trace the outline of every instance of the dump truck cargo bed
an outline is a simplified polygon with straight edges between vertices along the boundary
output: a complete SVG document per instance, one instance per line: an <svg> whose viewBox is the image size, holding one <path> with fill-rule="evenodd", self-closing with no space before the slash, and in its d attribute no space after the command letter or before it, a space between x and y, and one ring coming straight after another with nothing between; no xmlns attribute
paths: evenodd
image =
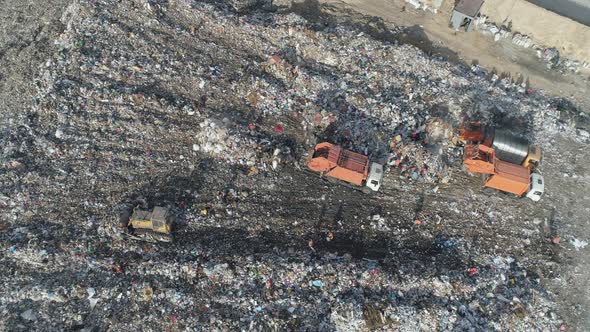
<svg viewBox="0 0 590 332"><path fill-rule="evenodd" d="M316 145L312 158L307 165L311 170L322 173L327 176L333 177L353 184L361 186L367 178L369 170L369 161L368 157L342 148L333 144L324 142Z"/></svg>
<svg viewBox="0 0 590 332"><path fill-rule="evenodd" d="M494 164L496 173L490 176L485 182L485 186L497 189L503 191L513 193L520 196L527 192L530 184L530 170L525 167L496 159Z"/></svg>

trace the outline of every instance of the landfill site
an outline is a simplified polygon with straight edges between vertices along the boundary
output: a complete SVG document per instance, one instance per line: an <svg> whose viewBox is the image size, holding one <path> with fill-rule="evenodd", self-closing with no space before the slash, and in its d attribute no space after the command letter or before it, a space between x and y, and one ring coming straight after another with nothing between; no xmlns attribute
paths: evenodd
<svg viewBox="0 0 590 332"><path fill-rule="evenodd" d="M471 62L453 61L437 51L422 49L410 42L406 26L318 2L151 0L59 0L44 2L1 2L0 79L0 331L588 331L590 327L590 166L590 109L555 93Z"/></svg>

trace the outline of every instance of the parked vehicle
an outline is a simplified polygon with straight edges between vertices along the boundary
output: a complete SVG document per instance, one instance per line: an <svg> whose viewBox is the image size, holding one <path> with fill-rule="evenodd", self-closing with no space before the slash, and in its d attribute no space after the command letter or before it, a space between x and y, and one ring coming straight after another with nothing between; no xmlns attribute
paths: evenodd
<svg viewBox="0 0 590 332"><path fill-rule="evenodd" d="M120 216L120 226L126 230L125 233L133 238L154 242L158 241L163 242L172 242L172 225L174 221L174 217L168 208L156 206L152 211L143 210L138 207L135 207L131 215L127 211Z"/></svg>
<svg viewBox="0 0 590 332"><path fill-rule="evenodd" d="M464 147L464 165L470 173L485 174L484 186L515 194L519 196L524 195L534 201L539 201L544 193L544 180L542 175L524 166L501 160L496 157L494 149L482 144L469 144Z"/></svg>
<svg viewBox="0 0 590 332"><path fill-rule="evenodd" d="M495 156L500 160L523 166L528 168L532 171L539 167L542 160L542 152L540 147L531 144L525 139L503 130L498 130L493 127L484 125L479 122L468 122L463 124L459 131L460 132L459 139L466 144L479 144L494 148Z"/></svg>
<svg viewBox="0 0 590 332"><path fill-rule="evenodd" d="M323 142L316 145L312 156L308 163L309 169L324 176L331 177L359 187L365 187L375 191L379 190L383 176L383 165L375 162L371 162L367 156L344 149L341 147L327 142Z"/></svg>

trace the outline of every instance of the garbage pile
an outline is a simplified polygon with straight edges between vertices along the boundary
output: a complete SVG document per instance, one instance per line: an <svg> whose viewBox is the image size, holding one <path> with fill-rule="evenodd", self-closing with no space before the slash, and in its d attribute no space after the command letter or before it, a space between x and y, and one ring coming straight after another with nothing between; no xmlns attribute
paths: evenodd
<svg viewBox="0 0 590 332"><path fill-rule="evenodd" d="M38 69L36 107L11 120L1 136L2 178L0 231L4 283L0 287L0 322L8 330L54 329L173 330L321 330L374 328L507 330L554 329L564 323L551 296L527 270L538 264L532 260L522 267L513 247L479 243L502 236L521 239L521 228L534 209L496 200L499 207L516 209L489 222L488 202L460 187L444 202L444 212L413 211L416 182L448 182L457 172L453 129L465 118L520 125L530 139L544 145L557 135L576 137L576 118L572 111L564 111L540 92L523 92L521 84L430 56L409 45L375 39L370 34L347 25L309 22L299 15L255 10L245 15L223 4L193 1L92 1L76 1L63 15L64 32L58 41L61 49ZM399 174L412 189L389 197L369 197L334 186L330 187L301 171L306 152L322 138L390 164L387 181ZM153 205L173 205L181 211L174 244L152 245L114 237L112 208L141 193ZM463 232L453 237L440 240L440 232ZM528 250L544 250L534 242ZM415 212L425 216L416 224Z"/></svg>
<svg viewBox="0 0 590 332"><path fill-rule="evenodd" d="M222 160L230 164L245 166L261 171L268 170L270 165L268 162L275 150L280 149L276 143L268 139L256 132L257 128L253 125L243 128L238 125L231 125L228 118L223 118L222 121L216 121L207 118L199 124L200 130L195 137L196 142L193 146L193 151L207 154L219 160Z"/></svg>
<svg viewBox="0 0 590 332"><path fill-rule="evenodd" d="M493 36L495 42L501 39L510 37L510 31L503 27L499 27L492 22L487 21L488 17L483 15L475 18L475 26L477 30L481 33L485 35L489 35ZM517 35L520 37L515 40L520 43L523 38L521 37L527 37L518 34L514 34L513 41L514 43L514 37Z"/></svg>
<svg viewBox="0 0 590 332"><path fill-rule="evenodd" d="M130 328L140 320L144 329L158 328L210 330L215 329L270 329L317 328L321 330L393 327L412 329L446 330L456 328L501 329L507 325L522 330L532 325L544 327L556 319L555 312L545 298L539 284L529 280L524 270L511 257L499 256L480 257L474 265L465 265L459 260L446 261L442 254L428 259L449 265L445 269L429 263L423 267L398 256L395 271L390 270L391 266L378 260L360 260L348 254L341 256L326 254L314 257L303 251L295 250L280 253L256 253L207 249L199 245L189 248L176 247L171 249L147 250L132 244L126 246L127 256L152 255L150 261L137 258L123 261L124 257L96 258L108 252L107 243L98 243L88 248L70 243L65 247L78 253L75 260L69 262L69 254L33 248L25 249L18 248L7 254L7 259L16 260L25 265L33 264L47 273L68 269L68 285L51 278L49 284L16 287L16 280L11 280L1 285L3 305L14 309L22 326L76 326L99 329L103 323L118 329ZM442 251L448 251L459 257L463 254L462 244L441 238L437 244ZM55 323L53 315L58 307L66 312ZM405 252L412 259L424 258L414 252ZM161 256L173 255L183 259L167 260ZM123 243L111 243L117 249ZM43 303L48 306L39 308L38 303ZM10 325L15 318L4 321ZM145 311L147 307L158 309Z"/></svg>
<svg viewBox="0 0 590 332"><path fill-rule="evenodd" d="M550 47L552 48L536 48L536 56L547 64L547 68L554 69L562 71L567 71L575 73L579 73L583 69L590 69L590 63L586 61L580 61L562 57L559 52L556 48Z"/></svg>
<svg viewBox="0 0 590 332"><path fill-rule="evenodd" d="M211 121L207 118L199 124L201 131L197 134L196 138L199 143L193 145L193 151L201 151L219 156L222 153L226 153L229 148L227 145L233 143L228 141L227 129L223 128L218 122Z"/></svg>
<svg viewBox="0 0 590 332"><path fill-rule="evenodd" d="M514 33L512 38L512 42L517 45L522 47L527 48L531 47L533 44L531 38L525 35L520 34L518 33Z"/></svg>
<svg viewBox="0 0 590 332"><path fill-rule="evenodd" d="M416 9L424 10L425 11L429 11L435 14L437 13L441 5L441 1L423 0L405 0L405 2L411 5Z"/></svg>
<svg viewBox="0 0 590 332"><path fill-rule="evenodd" d="M511 33L510 29L503 27L499 27L495 24L487 21L489 17L485 16L479 16L475 21L475 25L477 29L481 33L485 35L491 35L497 43L501 39L505 39L510 38L513 43L519 46L524 48L528 48L535 47L531 37L517 32Z"/></svg>
<svg viewBox="0 0 590 332"><path fill-rule="evenodd" d="M478 31L483 34L492 36L496 42L502 39L510 38L513 43L524 48L532 48L535 52L538 58L547 63L547 68L565 71L566 70L575 73L579 73L581 69L590 69L590 64L586 61L582 61L560 57L559 51L552 47L546 47L534 44L533 40L529 36L516 32L512 33L508 28L503 27L499 27L495 24L487 21L488 17L484 16L480 16L475 20L475 24Z"/></svg>
<svg viewBox="0 0 590 332"><path fill-rule="evenodd" d="M560 55L559 51L555 48L544 48L546 49L538 50L538 56L552 66L556 66L560 59Z"/></svg>

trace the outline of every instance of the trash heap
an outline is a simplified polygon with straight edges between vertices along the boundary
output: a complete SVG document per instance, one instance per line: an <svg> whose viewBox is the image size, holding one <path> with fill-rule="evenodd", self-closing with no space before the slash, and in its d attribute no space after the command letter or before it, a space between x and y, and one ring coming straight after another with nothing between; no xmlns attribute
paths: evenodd
<svg viewBox="0 0 590 332"><path fill-rule="evenodd" d="M240 129L235 126L229 125L229 119L225 118L221 121L213 121L207 118L199 124L200 130L195 137L197 143L193 144L193 151L202 152L232 164L248 166L253 166L261 162L255 153L260 151L263 144L262 140L256 140L256 137L247 135L243 129L241 134Z"/></svg>
<svg viewBox="0 0 590 332"><path fill-rule="evenodd" d="M458 66L391 39L383 40L349 25L308 21L299 15L256 11L242 14L223 4L192 1L92 1L75 1L61 18L65 31L57 41L60 49L38 69L36 107L8 121L0 137L2 173L0 235L4 281L0 288L0 325L8 330L54 329L173 330L329 330L351 328L517 330L556 329L564 322L556 313L554 299L527 271L544 262L531 259L526 266L513 257L524 248L480 242L502 236L505 243L522 237L521 228L536 209L497 198L494 205L507 210L489 222L488 202L462 187L451 193L440 215L417 210L412 198L427 185L403 180L412 188L388 199L328 185L299 170L314 143L323 138L391 164L393 173L421 182L444 182L456 175L453 129L466 118L523 125L523 133L543 146L557 135L569 138L577 136L577 115L537 92L481 69ZM150 204L173 205L181 211L175 243L162 246L130 241L115 236L112 208L141 194ZM531 252L543 251L542 240L532 236ZM451 239L439 241L440 232L457 232ZM418 225L414 214L426 216Z"/></svg>
<svg viewBox="0 0 590 332"><path fill-rule="evenodd" d="M535 44L531 38L532 37L516 32L512 33L510 29L503 26L499 27L495 24L486 20L489 19L485 16L480 16L475 20L475 24L478 31L484 35L489 35L493 37L496 42L502 39L511 39L512 43L524 48L531 48L534 50L537 57L547 63L547 69L555 69L563 71L567 70L578 74L582 68L586 69L590 69L590 63L587 61L581 61L573 59L564 58L560 58L559 51L555 48Z"/></svg>
<svg viewBox="0 0 590 332"><path fill-rule="evenodd" d="M206 119L199 124L201 131L197 134L196 138L199 143L193 145L193 151L201 151L215 155L218 155L229 152L228 149L232 148L230 144L234 142L228 142L228 138L227 129L223 128L223 124Z"/></svg>
<svg viewBox="0 0 590 332"><path fill-rule="evenodd" d="M278 165L292 159L290 147L284 143L277 140L259 131L256 125L250 124L246 127L230 123L229 118L223 118L222 121L212 120L207 118L199 124L200 130L195 137L197 143L193 144L193 151L200 152L232 165L244 166L249 168L250 172L255 173L277 169ZM279 132L282 130L279 124L275 128L275 132Z"/></svg>
<svg viewBox="0 0 590 332"><path fill-rule="evenodd" d="M405 0L405 2L411 5L416 9L420 9L425 11L429 11L435 14L437 13L441 5L441 2L434 1L430 0Z"/></svg>
<svg viewBox="0 0 590 332"><path fill-rule="evenodd" d="M452 166L456 166L456 162L460 154L460 150L456 144L456 132L451 124L440 118L435 117L431 117L422 125L415 129L409 128L403 124L397 127L390 142L390 155L387 165L398 168L401 175L416 181L449 183L452 171Z"/></svg>

